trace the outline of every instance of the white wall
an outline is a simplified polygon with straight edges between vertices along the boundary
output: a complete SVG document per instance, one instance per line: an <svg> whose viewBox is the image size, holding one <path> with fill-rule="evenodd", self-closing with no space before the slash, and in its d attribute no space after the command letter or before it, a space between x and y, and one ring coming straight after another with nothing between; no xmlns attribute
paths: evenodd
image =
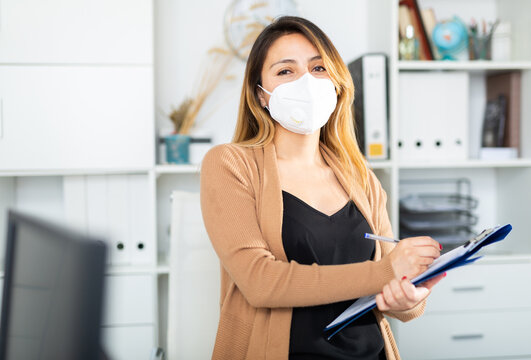
<svg viewBox="0 0 531 360"><path fill-rule="evenodd" d="M201 70L201 61L209 48L223 44L223 15L232 0L198 0L194 1L176 0L156 0L155 5L155 90L157 117L157 126L162 134L166 134L172 131L172 125L166 115L171 112L172 106L177 107L186 95L190 93ZM367 0L339 0L328 2L313 0L298 0L301 15L316 23L332 40L346 64L368 50L367 37ZM230 69L230 73L236 75L236 79L219 87L212 97L212 101L206 104L203 113L209 113L212 109L216 109L197 133L213 135L214 143L229 142L234 131L245 64L237 60Z"/></svg>

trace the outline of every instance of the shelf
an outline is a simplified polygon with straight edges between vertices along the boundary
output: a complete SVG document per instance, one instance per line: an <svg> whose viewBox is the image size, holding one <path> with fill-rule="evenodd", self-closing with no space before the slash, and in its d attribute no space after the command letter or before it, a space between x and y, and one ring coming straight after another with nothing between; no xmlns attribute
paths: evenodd
<svg viewBox="0 0 531 360"><path fill-rule="evenodd" d="M531 263L531 254L497 254L494 252L488 252L486 248L480 254L484 256L478 260L477 264L495 264L516 263Z"/></svg>
<svg viewBox="0 0 531 360"><path fill-rule="evenodd" d="M522 167L531 167L531 159L518 159L498 161L492 161L472 159L470 160L459 162L419 162L411 163L403 162L398 164L399 169L427 169L431 168L435 169L454 168L499 168Z"/></svg>
<svg viewBox="0 0 531 360"><path fill-rule="evenodd" d="M199 174L200 170L200 164L191 164L181 165L173 164L175 165L168 164L166 165L157 165L155 168L155 172L157 175L168 174ZM384 169L391 168L392 164L391 161L371 161L368 166L372 169Z"/></svg>
<svg viewBox="0 0 531 360"><path fill-rule="evenodd" d="M161 275L165 275L169 274L169 266L167 265L162 265L164 266L159 265L157 268L157 274Z"/></svg>
<svg viewBox="0 0 531 360"><path fill-rule="evenodd" d="M155 172L157 175L166 174L199 174L200 168L200 164L165 164L163 165L157 165L155 168ZM391 161L386 161L373 161L369 162L369 167L373 169L384 169L392 167Z"/></svg>
<svg viewBox="0 0 531 360"><path fill-rule="evenodd" d="M159 258L157 268L157 274L160 275L168 275L170 270L170 265L166 257L162 258Z"/></svg>
<svg viewBox="0 0 531 360"><path fill-rule="evenodd" d="M139 265L134 266L130 265L124 265L122 266L108 266L105 272L105 275L121 275L144 274L169 274L169 266L161 266Z"/></svg>
<svg viewBox="0 0 531 360"><path fill-rule="evenodd" d="M372 169L390 169L392 166L392 162L387 160L388 161L370 161L369 163L369 167Z"/></svg>
<svg viewBox="0 0 531 360"><path fill-rule="evenodd" d="M105 169L70 169L20 170L0 170L0 177L46 176L59 176L82 175L118 174L147 173L154 169L150 167L146 167L144 168ZM155 165L155 172L157 175L164 174L199 174L200 166L199 164L185 164L181 165L175 164L167 164L163 165Z"/></svg>
<svg viewBox="0 0 531 360"><path fill-rule="evenodd" d="M0 170L0 177L13 177L36 176L60 176L83 175L119 174L144 173L148 173L152 168L147 167L145 168L136 168L114 169L55 169L47 170L49 169L41 170Z"/></svg>
<svg viewBox="0 0 531 360"><path fill-rule="evenodd" d="M163 165L156 165L155 170L156 175L166 174L199 174L200 166L199 164L165 164Z"/></svg>
<svg viewBox="0 0 531 360"><path fill-rule="evenodd" d="M125 265L123 266L108 266L105 271L105 275L118 275L151 274L169 274L169 266L166 265L162 266L137 266ZM4 279L4 271L0 271L0 279Z"/></svg>
<svg viewBox="0 0 531 360"><path fill-rule="evenodd" d="M518 61L502 62L478 60L479 61L398 61L398 70L417 71L440 70L454 70L477 71L491 71L514 70L531 70L531 61Z"/></svg>

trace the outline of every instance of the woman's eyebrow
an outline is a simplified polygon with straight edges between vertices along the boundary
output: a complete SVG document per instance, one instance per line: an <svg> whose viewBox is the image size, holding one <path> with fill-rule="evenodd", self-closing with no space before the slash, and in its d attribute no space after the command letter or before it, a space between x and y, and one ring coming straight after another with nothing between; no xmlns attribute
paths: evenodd
<svg viewBox="0 0 531 360"><path fill-rule="evenodd" d="M270 69L274 66L278 64L285 63L295 63L297 62L293 59L283 59L274 63L270 66Z"/></svg>
<svg viewBox="0 0 531 360"><path fill-rule="evenodd" d="M273 63L270 67L270 69L274 66L278 64L285 63L295 63L297 62L293 59L283 59ZM308 59L308 62L311 62L317 60L322 59L322 58L319 54Z"/></svg>

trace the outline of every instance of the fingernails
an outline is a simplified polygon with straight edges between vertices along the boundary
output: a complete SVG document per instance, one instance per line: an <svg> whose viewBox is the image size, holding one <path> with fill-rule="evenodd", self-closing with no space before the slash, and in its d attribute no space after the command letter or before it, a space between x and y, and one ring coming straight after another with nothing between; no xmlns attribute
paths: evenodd
<svg viewBox="0 0 531 360"><path fill-rule="evenodd" d="M403 276L402 279L403 280L407 279L407 276Z"/></svg>
<svg viewBox="0 0 531 360"><path fill-rule="evenodd" d="M443 248L442 244L439 243L440 250L444 249Z"/></svg>
<svg viewBox="0 0 531 360"><path fill-rule="evenodd" d="M445 271L443 274L443 277L446 277L447 275L447 273Z"/></svg>

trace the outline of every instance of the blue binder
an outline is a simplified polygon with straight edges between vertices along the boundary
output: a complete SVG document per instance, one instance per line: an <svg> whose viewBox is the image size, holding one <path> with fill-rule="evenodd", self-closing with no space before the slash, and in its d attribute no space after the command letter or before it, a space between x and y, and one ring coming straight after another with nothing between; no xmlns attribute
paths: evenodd
<svg viewBox="0 0 531 360"><path fill-rule="evenodd" d="M436 276L452 269L472 263L483 256L473 257L481 248L504 239L512 229L512 225L508 224L503 226L499 226L485 230L475 237L459 247L452 250L442 255L432 263L426 271L412 280L413 285L417 285ZM325 327L324 331L334 330L328 337L328 341L336 334L348 325L369 311L376 307L375 294L361 298L356 301L332 322Z"/></svg>

